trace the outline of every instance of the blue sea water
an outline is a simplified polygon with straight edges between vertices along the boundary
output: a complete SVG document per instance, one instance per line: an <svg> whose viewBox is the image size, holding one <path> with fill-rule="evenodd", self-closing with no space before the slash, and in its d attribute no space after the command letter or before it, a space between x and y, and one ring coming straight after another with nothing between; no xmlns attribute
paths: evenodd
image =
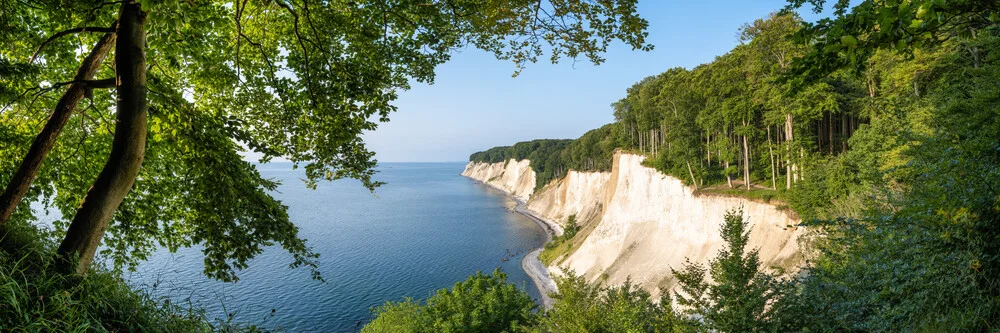
<svg viewBox="0 0 1000 333"><path fill-rule="evenodd" d="M524 288L534 299L539 294L519 264L523 256L544 243L545 232L530 219L511 210L515 203L498 191L459 175L465 163L384 163L379 166L378 180L388 182L372 194L353 179L322 183L317 190L309 190L301 180L305 174L286 163L259 165L262 175L283 182L274 196L289 207L290 218L300 227L300 234L320 256L320 270L327 283L312 280L307 269L288 269L291 257L279 248L269 248L250 263L250 268L239 273L240 279L237 283L218 282L204 277L201 252L196 247L173 253L157 252L134 273L125 273L132 283L174 303L205 308L209 316L224 321L232 314L234 322L252 323L270 329L278 328L294 332L355 332L371 319L371 308L390 300L397 301L407 296L422 300L438 289L447 288L478 271L488 272L499 266L508 274L509 281Z"/></svg>

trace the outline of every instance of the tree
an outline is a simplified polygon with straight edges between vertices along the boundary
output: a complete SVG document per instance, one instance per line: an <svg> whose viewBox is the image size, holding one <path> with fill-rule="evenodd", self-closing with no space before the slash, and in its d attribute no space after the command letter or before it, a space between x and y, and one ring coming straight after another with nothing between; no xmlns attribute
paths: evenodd
<svg viewBox="0 0 1000 333"><path fill-rule="evenodd" d="M750 225L743 217L743 210L728 210L720 230L725 245L710 262L707 269L700 264L687 261L681 270L673 272L678 282L679 291L674 292L679 305L687 307L687 313L701 317L709 328L723 332L746 332L767 331L776 323L772 305L780 299L782 290L772 275L760 271L760 262L757 249L746 249L749 239ZM706 281L706 272L711 277L711 281Z"/></svg>
<svg viewBox="0 0 1000 333"><path fill-rule="evenodd" d="M537 305L526 293L515 286L507 283L506 274L496 269L492 274L486 275L478 272L465 281L456 283L451 290L441 288L423 304L408 299L398 303L389 302L373 311L377 317L362 329L362 332L515 332L533 326L538 318L533 311Z"/></svg>
<svg viewBox="0 0 1000 333"><path fill-rule="evenodd" d="M266 192L278 185L261 177L239 154L245 150L260 155L262 163L281 156L304 168L311 187L320 179L356 178L373 191L380 183L373 179L375 161L359 136L389 118L398 89L407 89L411 81L433 82L435 66L448 60L451 51L469 44L514 62L518 71L548 50L552 59L583 56L595 63L602 62L601 54L609 43L618 39L637 49L652 49L644 42L646 21L636 16L634 0L547 2L516 0L489 2L459 0L424 3L407 2L294 0L225 2L204 0L180 2L136 1L109 2L51 0L28 4L2 1L4 31L0 37L6 47L1 52L3 96L13 96L0 119L20 138L35 130L25 125L44 118L38 110L55 110L62 124L37 136L49 146L56 136L72 137L74 142L59 141L50 151L5 146L3 159L21 160L25 175L4 179L8 185L0 205L4 213L24 220L32 217L10 207L28 208L24 198L42 197L45 204L58 207L71 222L59 254L80 260L66 271L84 272L102 240L117 264L127 264L143 258L157 245L171 248L203 244L207 275L224 280L236 280L235 273L266 246L278 243L294 256L293 266L316 266L315 256L298 235L283 206ZM96 74L85 75L101 62L95 56L80 65L75 49L92 49L100 55L106 43L86 33L95 31L116 35L115 65L99 67ZM116 75L115 89L90 92L99 85L86 78ZM68 127L62 119L72 114L81 94L91 102ZM54 105L46 94L62 86L68 86L63 103ZM57 161L38 163L51 154ZM81 73L69 82L67 72ZM108 156L104 166L96 156Z"/></svg>
<svg viewBox="0 0 1000 333"><path fill-rule="evenodd" d="M904 0L877 1L865 0L850 9L850 1L838 0L834 6L834 16L807 25L796 36L799 41L813 46L803 58L796 61L794 73L802 80L820 79L842 68L865 69L869 58L878 50L892 50L909 55L915 50L935 45L956 38L974 38L978 32L1000 23L996 15L1000 8L1000 3L990 0L961 0L957 1L925 0L908 1ZM788 10L800 8L808 3L812 5L815 12L822 12L826 0L789 0ZM976 48L972 47L967 50L973 58L973 65L977 67L981 57Z"/></svg>
<svg viewBox="0 0 1000 333"><path fill-rule="evenodd" d="M671 307L670 297L666 295L654 303L649 293L640 287L633 285L630 280L619 286L604 288L586 282L584 278L569 272L564 276L556 277L559 292L553 295L555 302L552 309L548 310L540 321L537 331L546 332L670 332L678 331L689 332L695 327L689 322L679 317Z"/></svg>

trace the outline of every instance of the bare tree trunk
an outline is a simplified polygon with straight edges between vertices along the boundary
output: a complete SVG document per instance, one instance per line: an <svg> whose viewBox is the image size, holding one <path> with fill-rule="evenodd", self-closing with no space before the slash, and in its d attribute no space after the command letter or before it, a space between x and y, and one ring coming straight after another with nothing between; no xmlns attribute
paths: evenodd
<svg viewBox="0 0 1000 333"><path fill-rule="evenodd" d="M770 125L767 125L767 133L768 143L769 159L771 167L772 179L771 177L772 183L772 189L776 190L776 179L775 158L773 150L771 136Z"/></svg>
<svg viewBox="0 0 1000 333"><path fill-rule="evenodd" d="M724 164L725 170L724 170L729 188L733 188L733 186L731 176L728 170L729 166L729 161L725 159Z"/></svg>
<svg viewBox="0 0 1000 333"><path fill-rule="evenodd" d="M847 112L842 113L841 126L841 137L840 139L842 148L841 153L846 152L847 146L847 141L849 137L848 134L848 117Z"/></svg>
<svg viewBox="0 0 1000 333"><path fill-rule="evenodd" d="M650 131L650 144L652 156L655 158L657 153L657 148L655 136L655 130L651 128Z"/></svg>
<svg viewBox="0 0 1000 333"><path fill-rule="evenodd" d="M706 137L706 143L707 159L709 168L711 168L711 163L712 159L711 158L711 134L707 132Z"/></svg>
<svg viewBox="0 0 1000 333"><path fill-rule="evenodd" d="M817 124L816 131L816 140L819 153L820 152L822 152L823 147L822 145L822 141L824 137L823 128L823 124L825 119L825 115L822 115L820 119L815 123Z"/></svg>
<svg viewBox="0 0 1000 333"><path fill-rule="evenodd" d="M36 177L44 160L53 147L58 137L87 91L87 83L79 81L87 81L92 80L100 65L105 59L115 40L115 34L107 33L95 45L88 56L84 58L73 79L74 83L69 84L40 133L36 136L26 155L11 179L0 198L0 225L4 225L16 209L29 189L31 184Z"/></svg>
<svg viewBox="0 0 1000 333"><path fill-rule="evenodd" d="M744 179L748 192L751 188L751 185L749 167L750 163L749 158L749 147L747 137L746 135L743 136L744 156Z"/></svg>
<svg viewBox="0 0 1000 333"><path fill-rule="evenodd" d="M692 181L693 187L694 185L696 190L698 187L698 183L693 173L692 167L691 166L689 160L686 160L687 167Z"/></svg>
<svg viewBox="0 0 1000 333"><path fill-rule="evenodd" d="M145 14L137 3L128 0L121 7L115 56L118 99L115 134L109 158L101 172L88 192L69 227L66 236L58 249L58 256L71 262L75 258L79 258L75 265L66 265L62 268L67 272L86 273L108 225L118 207L133 185L143 160L147 133L147 101L145 47Z"/></svg>
<svg viewBox="0 0 1000 333"><path fill-rule="evenodd" d="M793 118L791 114L786 114L785 125L786 142L787 144L786 165L788 169L787 176L786 189L790 189L792 183L798 180L797 170L798 172L797 164L792 161L791 145L794 140L793 129Z"/></svg>
<svg viewBox="0 0 1000 333"><path fill-rule="evenodd" d="M832 155L834 152L834 117L833 113L830 113L828 117L828 136L829 140L828 143L829 149L829 153Z"/></svg>
<svg viewBox="0 0 1000 333"><path fill-rule="evenodd" d="M797 169L797 175L798 179L805 180L805 176L804 167L800 166ZM800 147L800 152L799 157L800 161L804 161L805 159L804 153L804 149Z"/></svg>

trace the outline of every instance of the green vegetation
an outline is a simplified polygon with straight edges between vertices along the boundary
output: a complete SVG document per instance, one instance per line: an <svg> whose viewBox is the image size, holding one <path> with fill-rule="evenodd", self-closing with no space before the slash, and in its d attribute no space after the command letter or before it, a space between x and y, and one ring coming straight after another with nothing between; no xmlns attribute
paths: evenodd
<svg viewBox="0 0 1000 333"><path fill-rule="evenodd" d="M636 15L636 0L591 2L585 1L451 1L429 5L412 2L283 0L242 2L199 0L175 2L149 1L41 1L29 6L18 1L0 0L3 28L0 35L0 121L0 183L7 185L0 197L0 225L35 219L29 204L39 201L63 214L57 228L65 233L56 252L67 264L59 267L68 273L85 273L100 244L118 268L136 264L158 247L173 249L198 245L205 250L205 275L224 281L236 281L236 273L267 246L278 245L291 254L291 266L311 268L317 279L316 260L282 205L267 193L278 185L262 177L240 152L248 151L261 156L261 162L283 157L304 168L309 186L314 188L319 180L354 178L373 191L380 183L373 178L376 162L360 136L388 119L399 90L409 89L411 82L433 82L435 67L447 61L454 50L473 46L515 63L516 71L544 55L555 63L562 57L584 57L598 65L607 44L619 40L641 51L653 48L644 42L646 21Z"/></svg>
<svg viewBox="0 0 1000 333"><path fill-rule="evenodd" d="M30 271L31 280L8 275L5 286L31 294L34 282L53 295L74 295L13 304L3 312L21 319L4 325L34 325L23 321L51 315L49 300L77 300L74 292L87 286L101 293L85 294L80 307L63 311L61 315L82 317L66 321L83 329L138 331L160 327L151 321L146 329L88 310L96 299L122 300L123 304L101 303L123 313L144 307L139 294L116 297L102 292L128 291L112 273L90 269L99 248L116 270L133 266L157 250L196 246L203 248L205 275L223 281L236 281L238 272L267 247L278 246L290 254L290 267L306 267L320 280L316 257L289 218L286 206L269 195L279 184L263 177L244 155L259 156L262 163L279 157L304 168L309 188L321 180L356 178L371 191L381 184L374 177L376 161L361 136L389 119L399 92L415 82L433 83L435 67L449 60L453 50L474 47L515 63L515 74L538 59L585 58L598 65L609 43L620 41L638 50L652 50L645 41L647 22L636 14L636 0L592 1L500 1L456 0L443 2L327 1L305 0L253 1L50 0L34 1L0 0L0 165L0 235L37 220L33 202L62 214L53 233L37 237L60 239L58 247L44 247L45 266L19 269L17 254L3 253L14 274ZM4 247L17 248L11 239L3 238Z"/></svg>
<svg viewBox="0 0 1000 333"><path fill-rule="evenodd" d="M3 248L0 252L0 290L4 290L0 302L0 331L12 332L214 332L260 331L257 327L233 324L231 316L227 321L210 320L199 309L185 308L166 302L157 301L144 292L132 289L119 274L95 267L87 276L57 274L52 268L56 263L51 254L57 244L46 239L37 228L29 226L9 227L0 237Z"/></svg>
<svg viewBox="0 0 1000 333"><path fill-rule="evenodd" d="M511 159L518 160L527 159L531 161L531 166L536 175L536 191L553 180L559 179L565 176L569 170L586 171L605 171L611 169L612 157L616 148L620 147L617 128L613 123L597 129L589 131L579 138L574 140L553 140L545 139L517 143L513 146L494 147L488 150L474 153L470 156L470 161L492 163L505 162Z"/></svg>
<svg viewBox="0 0 1000 333"><path fill-rule="evenodd" d="M506 281L506 274L498 269L488 275L478 272L465 281L457 283L453 288L440 290L423 304L407 299L401 302L389 302L373 311L377 317L364 327L362 332L519 332L534 325L538 319L533 310L538 306L524 291Z"/></svg>
<svg viewBox="0 0 1000 333"><path fill-rule="evenodd" d="M814 23L803 23L794 14L778 13L746 25L740 32L742 43L713 62L691 69L678 68L644 79L627 90L627 96L613 105L617 122L608 125L614 148L645 155L647 165L683 180L707 194L741 195L789 207L799 215L812 238L804 245L809 264L791 281L761 272L753 250L739 246L746 227L733 224L731 215L722 231L730 246L706 268L693 263L676 272L682 313L698 315L701 329L724 331L801 331L852 332L943 331L988 332L1000 326L1000 109L1000 2L981 0L946 1L934 0L865 1L851 8L849 1L835 1L833 17ZM823 0L791 0L790 9L810 3L822 9Z"/></svg>
<svg viewBox="0 0 1000 333"><path fill-rule="evenodd" d="M565 226L563 234L554 238L544 245L543 251L539 255L539 260L546 265L550 265L555 259L570 252L575 244L571 242L581 229L577 222L575 214L568 216Z"/></svg>
<svg viewBox="0 0 1000 333"><path fill-rule="evenodd" d="M559 153L574 140L555 140L541 139L525 142L521 142L509 147L495 147L483 152L477 152L470 156L470 160L476 162L497 163L506 162L512 159L517 160L530 159L531 167L536 176L536 189L540 188L552 180L564 176L565 172L558 158Z"/></svg>
<svg viewBox="0 0 1000 333"><path fill-rule="evenodd" d="M685 318L672 310L670 297L664 296L655 301L648 292L627 281L620 286L605 288L588 283L582 278L571 273L567 276L556 278L559 293L553 295L555 302L552 309L545 312L537 328L532 332L574 332L578 333L593 332L696 332L697 322L689 318Z"/></svg>
<svg viewBox="0 0 1000 333"><path fill-rule="evenodd" d="M489 276L478 273L465 282L459 283L451 290L439 290L425 305L408 300L387 304L375 310L376 318L364 328L362 332L661 332L731 332L782 331L795 328L788 323L796 323L783 312L788 285L761 271L755 250L747 250L749 227L741 212L729 212L721 229L726 246L710 264L710 280L705 280L706 268L691 263L677 274L683 293L677 293L678 303L686 307L686 311L675 311L669 293L665 293L658 299L653 299L648 291L634 285L628 280L620 286L604 287L590 283L573 272L555 278L559 292L551 295L555 302L550 310L531 312L534 305L525 292L504 283L505 275L498 271ZM510 322L495 322L499 318L509 318ZM462 304L454 308L446 305Z"/></svg>
<svg viewBox="0 0 1000 333"><path fill-rule="evenodd" d="M781 321L780 315L787 314L777 312L783 308L778 303L782 298L782 293L786 288L775 277L761 271L758 250L745 248L749 242L750 226L741 210L727 212L720 233L726 245L709 264L707 269L701 264L686 262L682 270L673 272L680 288L676 295L678 304L685 308L688 314L702 319L704 325L721 332L785 331L780 329ZM712 279L706 281L706 271Z"/></svg>

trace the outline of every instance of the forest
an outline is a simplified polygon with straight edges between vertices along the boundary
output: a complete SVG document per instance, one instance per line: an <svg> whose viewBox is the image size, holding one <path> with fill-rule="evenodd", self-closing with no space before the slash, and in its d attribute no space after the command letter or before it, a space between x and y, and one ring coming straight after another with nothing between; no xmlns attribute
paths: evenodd
<svg viewBox="0 0 1000 333"><path fill-rule="evenodd" d="M1000 219L1000 4L986 1L865 1L854 7L838 2L833 17L809 24L787 10L746 24L739 31L740 44L713 61L691 69L675 68L646 78L627 88L624 97L612 104L615 122L586 134L543 160L536 170L556 170L556 177L568 170L610 170L609 163L589 164L589 158L605 161L614 149L645 155L647 165L682 180L698 190L771 200L796 212L811 235L807 268L795 276L769 275L763 266L756 272L774 288L756 292L751 282L730 285L732 289L709 296L710 288L692 279L672 296L682 306L663 318L686 319L685 309L710 309L696 314L698 328L684 326L679 330L756 331L995 331L1000 323ZM733 321L712 322L712 311L748 306L747 301L758 305L737 323L758 320L759 326L734 328ZM675 272L679 279L724 273L719 257L709 267ZM488 156L473 154L471 161L491 161L535 154L503 148ZM611 303L627 291L614 287L593 297ZM791 1L789 8L822 7L823 1ZM635 331L671 331L650 326Z"/></svg>

